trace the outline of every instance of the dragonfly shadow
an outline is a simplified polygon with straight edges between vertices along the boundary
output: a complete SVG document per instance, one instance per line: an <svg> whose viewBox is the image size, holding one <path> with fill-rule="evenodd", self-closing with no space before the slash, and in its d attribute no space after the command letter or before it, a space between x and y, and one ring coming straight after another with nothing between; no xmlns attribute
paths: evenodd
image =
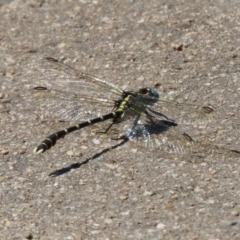
<svg viewBox="0 0 240 240"><path fill-rule="evenodd" d="M105 149L91 157L82 162L80 162L74 163L67 167L60 169L56 170L49 174L49 176L56 177L57 177L64 174L69 172L73 169L77 169L81 167L81 166L89 163L90 161L95 159L106 153L111 150L115 149L123 145L130 140L132 140L132 138L133 136L126 135L128 136L124 136L118 139L113 139L116 140L122 140L121 142L109 148ZM152 134L160 134L165 131L166 131L171 127L177 126L177 123L172 121L163 120L159 121L157 125L156 124L156 123L152 125L149 125L148 133L151 135ZM155 128L151 128L154 126L155 126ZM137 135L139 134L138 132Z"/></svg>
<svg viewBox="0 0 240 240"><path fill-rule="evenodd" d="M71 170L80 168L81 166L89 163L90 161L95 159L99 157L103 154L104 154L109 151L117 148L123 145L130 140L126 138L124 138L121 142L109 148L102 150L101 152L97 153L91 157L82 162L80 162L74 163L67 167L54 171L53 172L49 174L49 176L56 177L57 177L66 173L70 172Z"/></svg>

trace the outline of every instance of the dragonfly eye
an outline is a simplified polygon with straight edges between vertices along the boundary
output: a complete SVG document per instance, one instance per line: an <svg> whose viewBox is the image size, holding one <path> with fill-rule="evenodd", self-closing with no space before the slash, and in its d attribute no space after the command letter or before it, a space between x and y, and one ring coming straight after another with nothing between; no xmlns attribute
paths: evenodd
<svg viewBox="0 0 240 240"><path fill-rule="evenodd" d="M145 88L140 88L139 90L139 94L146 95L155 101L157 101L159 99L159 95L157 91L155 89Z"/></svg>
<svg viewBox="0 0 240 240"><path fill-rule="evenodd" d="M145 88L140 88L139 90L139 94L151 96L149 97L153 97L157 99L159 98L159 94L158 93L155 89Z"/></svg>
<svg viewBox="0 0 240 240"><path fill-rule="evenodd" d="M148 94L150 89L146 88L140 88L139 90L139 94L147 95Z"/></svg>
<svg viewBox="0 0 240 240"><path fill-rule="evenodd" d="M152 89L148 92L151 92L149 94L150 96L155 98L156 99L160 98L159 97L159 96L158 92L154 89Z"/></svg>

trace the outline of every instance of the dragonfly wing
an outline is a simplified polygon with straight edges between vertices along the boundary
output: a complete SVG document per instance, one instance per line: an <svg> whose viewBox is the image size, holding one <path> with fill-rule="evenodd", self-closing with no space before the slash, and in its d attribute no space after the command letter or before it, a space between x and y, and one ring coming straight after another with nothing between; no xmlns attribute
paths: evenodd
<svg viewBox="0 0 240 240"><path fill-rule="evenodd" d="M185 104L174 101L168 101L163 99L159 99L158 101L153 107L152 111L161 113L168 117L168 118L176 121L180 124L202 124L211 121L215 112L213 108L206 106L202 106L191 104Z"/></svg>
<svg viewBox="0 0 240 240"><path fill-rule="evenodd" d="M27 95L25 93L24 97L29 103L29 105L34 106L38 106L37 110L42 112L42 116L43 114L47 119L54 118L59 120L78 121L80 120L83 121L87 120L104 115L110 112L114 105L114 101L109 99L101 99L94 97L85 96L85 94L78 95L73 93L52 89L51 90L38 88L40 89L30 90Z"/></svg>
<svg viewBox="0 0 240 240"><path fill-rule="evenodd" d="M38 82L38 86L35 87L33 91L29 91L29 94L25 94L23 98L29 102L29 105L36 106L40 109L45 117L62 120L79 121L83 121L104 115L112 111L115 105L115 101L121 99L123 91L112 84L100 79L84 73L64 64L57 62L57 60L50 58L46 58L39 61L38 68L45 78L42 81Z"/></svg>
<svg viewBox="0 0 240 240"><path fill-rule="evenodd" d="M89 96L94 96L98 98L119 99L119 95L121 97L123 91L115 86L116 85L106 82L106 81L82 72L75 69L70 66L61 63L54 59L50 58L44 58L39 62L38 67L39 71L45 76L45 80L46 87L51 88L51 87L58 90L74 93L75 94L84 93Z"/></svg>
<svg viewBox="0 0 240 240"><path fill-rule="evenodd" d="M127 125L125 124L126 133L126 137L130 140L134 141L138 144L148 148L158 149L164 152L173 153L180 153L182 154L192 152L193 140L188 135L183 133L179 133L177 129L177 123L165 120L159 120L154 122L153 119L144 118L140 114L135 120L131 127L127 129Z"/></svg>

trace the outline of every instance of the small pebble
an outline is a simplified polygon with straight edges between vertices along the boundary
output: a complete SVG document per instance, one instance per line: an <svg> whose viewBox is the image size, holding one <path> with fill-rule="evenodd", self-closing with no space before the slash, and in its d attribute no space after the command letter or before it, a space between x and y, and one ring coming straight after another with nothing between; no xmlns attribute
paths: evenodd
<svg viewBox="0 0 240 240"><path fill-rule="evenodd" d="M182 51L183 49L183 44L172 44L172 48L177 51Z"/></svg>
<svg viewBox="0 0 240 240"><path fill-rule="evenodd" d="M128 195L121 195L119 199L121 200L125 200L128 199Z"/></svg>
<svg viewBox="0 0 240 240"><path fill-rule="evenodd" d="M97 145L101 143L100 142L98 139L94 138L93 140L92 138L92 142Z"/></svg>
<svg viewBox="0 0 240 240"><path fill-rule="evenodd" d="M234 216L239 216L239 211L237 210L235 210L231 212L231 215Z"/></svg>
<svg viewBox="0 0 240 240"><path fill-rule="evenodd" d="M72 150L68 150L70 151L67 151L67 155L69 156L73 156L74 154Z"/></svg>
<svg viewBox="0 0 240 240"><path fill-rule="evenodd" d="M150 191L146 191L142 194L145 196L150 196L154 195L154 192Z"/></svg>
<svg viewBox="0 0 240 240"><path fill-rule="evenodd" d="M1 153L2 155L6 155L10 152L9 151L5 149L6 150L2 150Z"/></svg>
<svg viewBox="0 0 240 240"><path fill-rule="evenodd" d="M32 233L28 232L27 232L24 234L25 238L30 240L34 238L33 237Z"/></svg>
<svg viewBox="0 0 240 240"><path fill-rule="evenodd" d="M65 48L66 47L66 43L63 42L59 44L56 46L60 49Z"/></svg>
<svg viewBox="0 0 240 240"><path fill-rule="evenodd" d="M108 218L104 220L105 223L110 224L112 223L112 219Z"/></svg>
<svg viewBox="0 0 240 240"><path fill-rule="evenodd" d="M158 229L164 229L165 228L165 224L161 223L158 223L156 227Z"/></svg>

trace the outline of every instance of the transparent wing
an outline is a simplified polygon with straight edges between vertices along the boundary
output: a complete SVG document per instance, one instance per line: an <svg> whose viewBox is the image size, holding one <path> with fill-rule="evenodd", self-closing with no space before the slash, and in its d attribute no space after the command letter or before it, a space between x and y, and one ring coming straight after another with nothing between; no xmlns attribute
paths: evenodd
<svg viewBox="0 0 240 240"><path fill-rule="evenodd" d="M124 136L138 144L148 148L159 149L164 152L173 153L181 153L192 152L193 141L191 137L184 132L180 132L179 126L178 126L177 122L173 121L167 120L161 115L151 115L147 112L142 112L137 115L134 120L126 119L123 123L123 128L126 132Z"/></svg>
<svg viewBox="0 0 240 240"><path fill-rule="evenodd" d="M205 135L206 133L205 131L202 135L200 130L199 132L196 125L192 125L178 124L176 122L158 118L155 116L150 116L143 113L138 115L133 122L127 121L123 122L124 126L123 127L126 132L125 137L139 145L143 146L147 148L157 149L163 152L181 154L185 154L191 156L205 157L207 155L215 153L226 154L231 155L237 155L239 158L239 152L230 150L226 148L217 146L211 141L210 137ZM192 135L188 134L192 132Z"/></svg>
<svg viewBox="0 0 240 240"><path fill-rule="evenodd" d="M82 93L86 96L94 96L97 98L105 99L106 98L110 99L115 98L111 96L121 96L122 90L118 88L114 85L110 83L93 76L81 72L67 65L60 63L56 60L52 58L43 58L39 63L38 68L40 72L44 75L47 80L46 84L48 88L51 87L55 89L72 93L77 94Z"/></svg>
<svg viewBox="0 0 240 240"><path fill-rule="evenodd" d="M147 148L159 149L163 152L174 153L179 153L183 154L192 152L193 142L192 138L186 134L178 132L177 125L172 122L167 123L165 120L159 121L155 124L148 122L146 123L140 116L135 119L133 126L127 130L126 135L127 138Z"/></svg>
<svg viewBox="0 0 240 240"><path fill-rule="evenodd" d="M207 122L212 121L215 112L213 108L206 106L202 106L191 104L185 104L174 101L170 101L162 99L158 99L160 100L152 107L154 108L149 111L156 112L160 112L166 116L170 119L176 121L180 124L207 124Z"/></svg>
<svg viewBox="0 0 240 240"><path fill-rule="evenodd" d="M40 87L29 92L26 97L32 106L37 106L38 110L41 110L44 115L49 118L57 118L58 120L83 121L98 117L111 112L114 106L115 102L110 99L102 99L94 97L86 96L83 94L75 94L67 92L54 89L49 89L44 88Z"/></svg>
<svg viewBox="0 0 240 240"><path fill-rule="evenodd" d="M112 111L115 105L115 101L121 99L123 91L112 84L100 79L84 73L64 64L58 62L54 59L50 58L44 58L39 63L38 68L45 78L34 90L29 92L25 98L28 99L29 103L36 106L49 117L55 118L56 117L61 120L68 120L73 121L80 120L84 121L93 118L106 114Z"/></svg>

